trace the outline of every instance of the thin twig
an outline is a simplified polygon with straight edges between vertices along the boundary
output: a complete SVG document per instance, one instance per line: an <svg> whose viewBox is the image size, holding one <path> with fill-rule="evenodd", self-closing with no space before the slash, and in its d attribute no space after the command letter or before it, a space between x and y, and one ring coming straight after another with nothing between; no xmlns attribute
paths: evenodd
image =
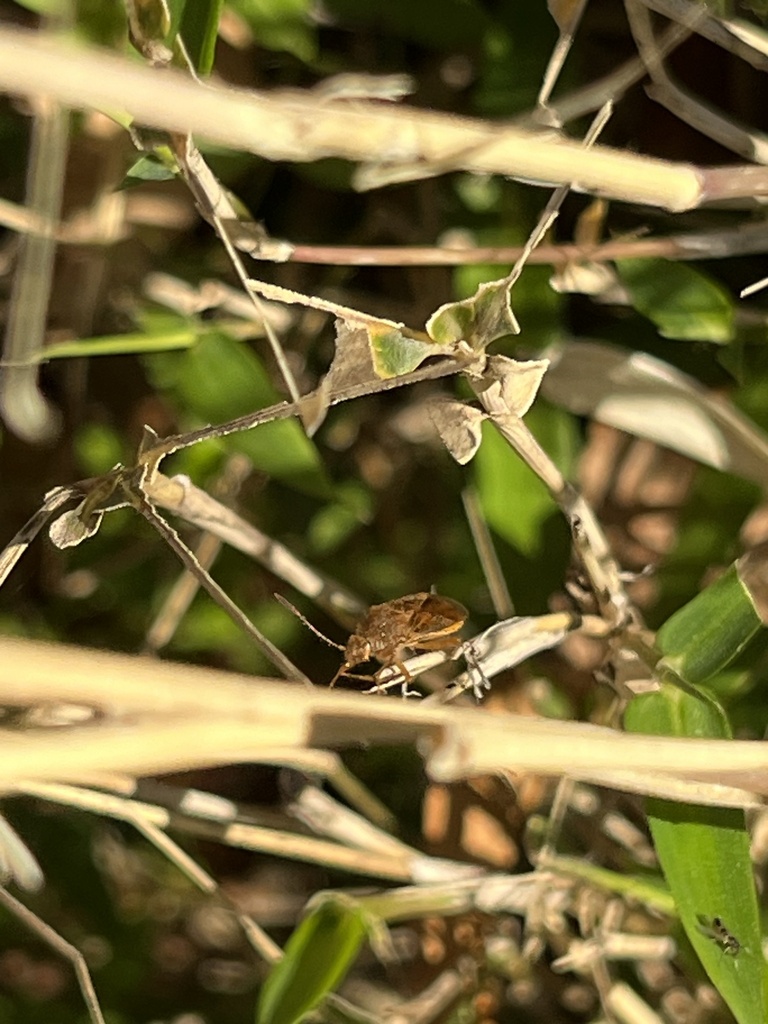
<svg viewBox="0 0 768 1024"><path fill-rule="evenodd" d="M253 920L250 916L242 913L221 889L216 880L159 827L143 819L139 812L132 822L135 828L150 842L198 888L204 893L215 896L233 913L253 949L270 964L282 958L282 950Z"/></svg>
<svg viewBox="0 0 768 1024"><path fill-rule="evenodd" d="M185 569L165 599L146 635L144 649L148 652L156 652L169 643L190 606L200 586L200 582L193 573ZM214 484L213 490L219 497L232 498L237 494L241 485L251 471L250 461L242 455L233 455L227 461L223 473ZM222 539L215 534L204 531L195 546L193 554L195 559L206 572L210 571L221 549Z"/></svg>
<svg viewBox="0 0 768 1024"><path fill-rule="evenodd" d="M82 497L77 488L67 487L58 487L48 493L40 507L16 534L0 553L0 587L4 583L10 573L40 531L57 511L67 504Z"/></svg>
<svg viewBox="0 0 768 1024"><path fill-rule="evenodd" d="M602 78L578 89L566 96L557 99L550 104L548 112L552 120L563 125L580 118L598 109L611 97L615 104L628 90L646 75L645 65L639 57L634 57ZM665 56L670 53L690 36L691 31L688 27L673 24L667 28L660 37L658 44L659 52Z"/></svg>
<svg viewBox="0 0 768 1024"><path fill-rule="evenodd" d="M139 487L129 493L130 503L160 534L188 570L193 573L207 592L238 626L254 639L262 652L278 669L286 679L299 681L309 687L313 686L311 680L287 658L285 654L263 635L237 605L201 565L173 528L158 515L145 495Z"/></svg>
<svg viewBox="0 0 768 1024"><path fill-rule="evenodd" d="M483 514L475 489L467 485L462 491L462 500L468 524L470 528L478 557L484 574L496 615L498 619L507 619L514 615L514 606L501 567L486 520Z"/></svg>
<svg viewBox="0 0 768 1024"><path fill-rule="evenodd" d="M554 265L573 260L604 262L615 259L660 257L671 260L699 260L762 253L768 244L768 226L762 221L750 222L731 228L656 237L636 237L611 239L594 245L583 245L572 242L542 244L529 255L528 263ZM296 243L289 261L301 263L346 266L456 266L475 263L504 264L514 263L521 255L524 246L360 246L308 245Z"/></svg>
<svg viewBox="0 0 768 1024"><path fill-rule="evenodd" d="M554 47L544 74L536 105L537 111L545 112L549 107L549 100L560 73L573 43L576 30L586 7L587 0L576 0L576 2L564 5L550 7L551 12L557 11L559 15L556 19L559 30L559 37Z"/></svg>
<svg viewBox="0 0 768 1024"><path fill-rule="evenodd" d="M610 622L624 622L629 621L631 605L621 577L620 568L613 555L603 530L594 512L585 500L565 478L530 432L522 419L510 412L499 389L491 385L494 372L493 367L502 365L494 356L490 362L490 371L481 379L471 382L477 396L501 434L545 485L577 534L584 539L580 552L588 575L595 591L602 612Z"/></svg>
<svg viewBox="0 0 768 1024"><path fill-rule="evenodd" d="M264 423L301 415L302 403L313 397L308 395L298 403L280 403L245 415L221 424L163 438L149 454L153 456L163 456L206 440L224 437L240 431L254 428ZM328 397L328 406L423 381L439 379L460 372L462 366L456 359L448 358L419 368L411 373L389 378L378 378L331 391Z"/></svg>
<svg viewBox="0 0 768 1024"><path fill-rule="evenodd" d="M92 1024L105 1024L105 1019L101 1010L88 967L83 954L74 946L68 942L44 921L11 895L6 889L0 886L0 902L30 930L72 965Z"/></svg>

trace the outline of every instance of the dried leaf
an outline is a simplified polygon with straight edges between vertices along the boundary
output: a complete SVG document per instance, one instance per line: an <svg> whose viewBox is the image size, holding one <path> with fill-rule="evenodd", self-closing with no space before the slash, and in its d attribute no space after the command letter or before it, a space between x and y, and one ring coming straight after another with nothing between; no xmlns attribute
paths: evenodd
<svg viewBox="0 0 768 1024"><path fill-rule="evenodd" d="M430 417L448 451L460 465L465 465L474 457L482 441L482 423L486 416L481 410L461 402L448 399L431 402L428 407Z"/></svg>
<svg viewBox="0 0 768 1024"><path fill-rule="evenodd" d="M49 535L51 540L56 547L62 549L76 546L96 533L100 527L103 516L103 511L91 513L85 521L81 516L83 506L81 505L76 509L66 512L54 521L49 528Z"/></svg>
<svg viewBox="0 0 768 1024"><path fill-rule="evenodd" d="M234 220L222 217L222 223L228 232L233 243L237 249L247 253L255 259L273 262L285 262L290 259L295 247L290 243L284 240L270 238L262 224L253 220L245 220L241 214L240 219Z"/></svg>
<svg viewBox="0 0 768 1024"><path fill-rule="evenodd" d="M328 385L328 376L326 376L314 391L302 397L299 408L299 415L307 437L312 438L325 420L330 402L330 389Z"/></svg>
<svg viewBox="0 0 768 1024"><path fill-rule="evenodd" d="M698 382L658 359L643 353L633 353L613 346L591 342L573 342L559 353L552 352L552 365L543 385L543 392L548 399L579 415L589 415L599 421L638 436L647 438L705 464L740 475L765 485L768 454L768 437L729 403L708 393Z"/></svg>
<svg viewBox="0 0 768 1024"><path fill-rule="evenodd" d="M768 57L768 34L765 29L759 26L750 24L743 20L723 20L722 23L730 34L752 49L761 56Z"/></svg>
<svg viewBox="0 0 768 1024"><path fill-rule="evenodd" d="M336 344L334 358L323 383L327 390L333 391L371 382L376 376L366 327L358 322L338 318L335 323L336 335Z"/></svg>
<svg viewBox="0 0 768 1024"><path fill-rule="evenodd" d="M519 334L520 328L511 307L510 290L511 284L508 278L482 284L473 297L441 306L430 318L426 326L427 334L440 344L445 345L465 340L474 351L482 351L491 343L501 337Z"/></svg>
<svg viewBox="0 0 768 1024"><path fill-rule="evenodd" d="M365 313L329 300L295 291L273 284L253 279L248 279L247 284L248 289L268 299L278 302L299 305L330 313L342 320L349 320L355 327L362 324L379 325L386 325L395 329L400 329L404 324L372 316Z"/></svg>
<svg viewBox="0 0 768 1024"><path fill-rule="evenodd" d="M325 381L335 390L377 379L387 379L412 372L428 357L458 354L456 344L440 345L403 334L400 330L386 322L364 322L340 319L336 321L337 339L335 357Z"/></svg>
<svg viewBox="0 0 768 1024"><path fill-rule="evenodd" d="M493 356L489 361L486 379L491 381L490 387L498 387L501 396L509 411L520 418L524 417L533 404L544 376L550 364L548 359L521 361L502 356Z"/></svg>
<svg viewBox="0 0 768 1024"><path fill-rule="evenodd" d="M404 73L382 74L373 74L362 72L351 72L347 73L339 73L324 79L311 88L311 92L333 102L372 99L393 102L412 94L416 88L415 80L411 75Z"/></svg>
<svg viewBox="0 0 768 1024"><path fill-rule="evenodd" d="M574 242L581 247L598 246L603 236L608 207L606 200L598 198L592 201L578 216L574 230Z"/></svg>
<svg viewBox="0 0 768 1024"><path fill-rule="evenodd" d="M562 34L570 33L573 29L580 16L583 5L583 0L547 0L547 5L549 12L556 23L559 30Z"/></svg>
<svg viewBox="0 0 768 1024"><path fill-rule="evenodd" d="M401 184L413 181L423 180L443 174L447 168L440 163L429 163L423 160L408 160L398 161L381 160L373 162L362 163L353 171L352 182L354 189L359 192L364 192L396 184Z"/></svg>
<svg viewBox="0 0 768 1024"><path fill-rule="evenodd" d="M336 341L334 356L328 372L315 390L301 399L300 417L308 436L312 437L323 423L330 403L332 394L350 388L364 386L377 379L367 329L360 322L339 318L335 321Z"/></svg>
<svg viewBox="0 0 768 1024"><path fill-rule="evenodd" d="M0 553L0 587L4 583L8 575L53 513L64 504L75 498L75 493L73 489L65 487L57 487L47 493L42 505Z"/></svg>
<svg viewBox="0 0 768 1024"><path fill-rule="evenodd" d="M626 290L619 284L615 271L607 264L588 261L573 261L567 263L551 276L549 283L553 290L560 294L582 294L591 296L602 302L623 304L626 299Z"/></svg>
<svg viewBox="0 0 768 1024"><path fill-rule="evenodd" d="M466 359L465 353L459 345L442 345L403 334L397 326L385 321L377 321L372 318L358 319L339 317L335 322L336 344L334 357L330 369L315 391L302 399L300 413L306 432L312 436L323 422L333 394L356 388L364 388L374 382L411 373L427 358L444 355L455 355Z"/></svg>
<svg viewBox="0 0 768 1024"><path fill-rule="evenodd" d="M35 857L17 833L5 818L0 815L0 878L4 884L11 880L27 891L32 892L40 891L44 883L43 873Z"/></svg>
<svg viewBox="0 0 768 1024"><path fill-rule="evenodd" d="M600 301L622 304L626 302L626 295L621 289L614 268L607 264L594 262L586 258L571 259L558 266L550 281L551 287L559 293L570 293L583 294L599 297ZM608 204L604 199L596 199L587 206L578 217L574 231L574 243L587 251L598 246L602 239Z"/></svg>
<svg viewBox="0 0 768 1024"><path fill-rule="evenodd" d="M573 629L578 620L568 613L555 613L536 617L514 617L496 623L467 643L471 647L468 676L477 685L483 677L491 679L510 668L518 666L531 657L560 644Z"/></svg>

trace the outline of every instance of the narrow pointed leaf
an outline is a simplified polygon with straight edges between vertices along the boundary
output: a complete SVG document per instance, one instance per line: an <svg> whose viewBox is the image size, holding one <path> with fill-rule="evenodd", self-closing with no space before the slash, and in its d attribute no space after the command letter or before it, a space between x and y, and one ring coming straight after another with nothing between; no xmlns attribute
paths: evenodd
<svg viewBox="0 0 768 1024"><path fill-rule="evenodd" d="M698 684L724 669L744 648L765 623L765 581L768 577L768 555L764 548L758 548L739 559L718 579L672 616L658 632L657 643L664 657L663 664L689 683Z"/></svg>
<svg viewBox="0 0 768 1024"><path fill-rule="evenodd" d="M762 953L760 920L744 815L740 810L690 805L652 798L646 805L655 847L687 935L705 969L740 1024L768 1020L768 974ZM630 732L684 737L728 739L731 734L726 714L711 694L693 683L715 682L719 674L765 623L766 551L760 547L739 559L722 577L673 615L656 635L662 658L658 666L662 681L659 690L633 699L625 715L625 726Z"/></svg>
<svg viewBox="0 0 768 1024"><path fill-rule="evenodd" d="M367 916L354 901L337 897L324 900L301 922L287 943L283 959L275 965L262 988L256 1014L256 1024L294 1024L315 1007L340 984L358 954L368 932Z"/></svg>
<svg viewBox="0 0 768 1024"><path fill-rule="evenodd" d="M195 68L202 75L208 75L213 67L214 57L223 0L196 0L184 4L179 26L179 33Z"/></svg>
<svg viewBox="0 0 768 1024"><path fill-rule="evenodd" d="M766 996L766 966L762 954L760 924L743 810L691 805L651 798L646 805L655 848L687 935L702 964L740 1024L750 1024L768 1019L768 1000ZM625 727L633 733L727 739L731 734L724 713L714 701L690 687L666 681L657 692L646 694L632 701L625 716ZM731 936L739 948L735 954L724 936Z"/></svg>

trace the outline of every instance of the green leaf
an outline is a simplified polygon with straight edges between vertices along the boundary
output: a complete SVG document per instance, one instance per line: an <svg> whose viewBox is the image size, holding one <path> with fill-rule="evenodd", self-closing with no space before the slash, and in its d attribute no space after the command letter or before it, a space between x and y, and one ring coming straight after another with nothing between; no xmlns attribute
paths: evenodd
<svg viewBox="0 0 768 1024"><path fill-rule="evenodd" d="M483 427L483 440L474 460L477 488L483 512L488 523L498 534L520 551L530 556L540 553L541 529L544 521L552 515L555 508L552 498L536 475L522 462L492 425L485 423Z"/></svg>
<svg viewBox="0 0 768 1024"><path fill-rule="evenodd" d="M75 448L79 464L84 475L97 476L106 473L119 462L125 459L125 450L120 438L115 430L108 426L92 422L81 425L75 433Z"/></svg>
<svg viewBox="0 0 768 1024"><path fill-rule="evenodd" d="M126 173L125 178L120 187L124 188L145 181L162 181L171 180L176 177L176 169L160 156L153 153L144 155L134 162Z"/></svg>
<svg viewBox="0 0 768 1024"><path fill-rule="evenodd" d="M18 6L27 10L45 19L49 19L60 27L65 27L77 37L105 47L121 47L125 32L125 11L123 5L105 3L101 0L79 0L73 4L72 0L18 0Z"/></svg>
<svg viewBox="0 0 768 1024"><path fill-rule="evenodd" d="M46 362L54 359L85 358L96 356L149 354L180 349L189 349L205 338L223 335L239 342L263 336L263 328L254 322L231 318L217 319L214 326L203 320L174 313L149 313L142 314L144 329L140 331L93 337L72 339L47 345L41 361Z"/></svg>
<svg viewBox="0 0 768 1024"><path fill-rule="evenodd" d="M229 670L244 673L258 675L274 671L270 661L244 632L220 607L210 600L195 600L187 610L169 645L174 656L198 660L211 657L214 652L216 657L224 660ZM255 625L276 644L282 648L291 642L295 634L290 633L297 628L298 620L293 622L284 615L277 602L263 602L246 606L247 613Z"/></svg>
<svg viewBox="0 0 768 1024"><path fill-rule="evenodd" d="M232 6L249 25L259 46L276 51L285 51L306 62L312 62L317 54L317 31L311 13L314 6L313 0L233 0Z"/></svg>
<svg viewBox="0 0 768 1024"><path fill-rule="evenodd" d="M273 387L259 359L243 344L222 333L212 331L190 350L183 352L171 352L145 357L145 366L154 385L170 394L179 407L198 422L217 423L227 421L279 402L280 396ZM275 420L228 437L225 443L247 455L257 468L317 496L328 496L329 485L316 449L295 419Z"/></svg>
<svg viewBox="0 0 768 1024"><path fill-rule="evenodd" d="M650 825L659 859L687 934L704 967L740 1024L768 1019L768 974L762 954L760 921L744 816L739 810L689 805L654 799L647 802ZM758 548L742 557L724 574L672 616L656 635L662 658L657 667L663 677L659 691L636 697L625 712L626 730L651 735L728 739L731 734L727 717L713 695L692 684L709 681L716 690L721 670L742 650L764 623L766 552Z"/></svg>
<svg viewBox="0 0 768 1024"><path fill-rule="evenodd" d="M662 336L674 339L704 341L722 344L732 341L734 334L734 310L731 298L721 286L702 272L682 263L656 259L625 259L616 261L617 270L630 295L630 300L634 308L653 322Z"/></svg>
<svg viewBox="0 0 768 1024"><path fill-rule="evenodd" d="M183 5L178 24L178 31L193 65L200 75L205 76L209 74L213 66L220 17L223 6L223 0L191 0Z"/></svg>
<svg viewBox="0 0 768 1024"><path fill-rule="evenodd" d="M751 1024L768 1019L766 964L762 955L760 922L743 811L733 809L697 806L650 798L646 804L655 847L687 936L705 969L740 1024ZM693 737L730 738L730 730L724 714L715 701L679 680L672 682L671 678L662 682L660 690L634 698L625 715L625 728L634 733ZM723 936L732 936L736 945L731 948Z"/></svg>
<svg viewBox="0 0 768 1024"><path fill-rule="evenodd" d="M262 988L256 1012L256 1024L295 1024L338 987L355 959L368 933L368 917L353 900L334 895L325 898L302 922L294 932L286 945L284 956L272 969Z"/></svg>
<svg viewBox="0 0 768 1024"><path fill-rule="evenodd" d="M743 650L763 624L740 572L740 565L736 563L718 579L668 619L657 635L657 643L664 657L664 664L687 682L698 684L722 670Z"/></svg>
<svg viewBox="0 0 768 1024"><path fill-rule="evenodd" d="M356 481L349 481L336 487L334 500L324 505L312 518L307 528L307 539L313 552L326 555L336 550L364 523L370 522L372 511L370 492Z"/></svg>
<svg viewBox="0 0 768 1024"><path fill-rule="evenodd" d="M69 0L18 0L19 6L33 13L43 16L57 16L65 15L71 9Z"/></svg>
<svg viewBox="0 0 768 1024"><path fill-rule="evenodd" d="M172 314L160 314L145 319L146 329L142 331L88 338L73 339L53 344L45 348L45 361L60 358L87 358L98 356L156 353L170 350L191 348L204 338L224 330L221 324L217 324L218 330L213 331L211 325L195 319ZM242 321L236 325L242 327Z"/></svg>

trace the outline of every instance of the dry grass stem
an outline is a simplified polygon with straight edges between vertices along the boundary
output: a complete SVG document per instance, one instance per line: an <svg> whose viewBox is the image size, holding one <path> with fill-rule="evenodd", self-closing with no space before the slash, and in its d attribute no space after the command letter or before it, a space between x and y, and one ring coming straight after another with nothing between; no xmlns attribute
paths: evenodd
<svg viewBox="0 0 768 1024"><path fill-rule="evenodd" d="M704 200L703 176L695 166L641 157L597 146L587 150L578 144L538 132L364 101L340 104L301 91L261 94L199 84L175 70L139 67L122 58L84 48L76 49L52 37L5 28L0 33L0 88L27 95L47 94L70 107L124 110L138 122L172 131L197 133L210 140L258 154L270 160L308 161L331 156L366 162L424 164L428 173L430 167L502 174L548 183L575 184L582 190L630 202L643 203L675 211L694 208ZM767 171L744 184L751 194L768 191ZM157 104L158 90L162 90L165 102Z"/></svg>
<svg viewBox="0 0 768 1024"><path fill-rule="evenodd" d="M100 770L148 775L202 766L269 758L270 749L285 751L386 742L417 744L434 779L445 781L507 771L531 771L554 775L571 774L585 778L599 772L602 784L610 785L616 771L617 788L623 788L623 772L663 773L663 777L738 785L756 792L768 791L768 744L760 742L710 741L625 735L599 726L505 714L491 716L472 708L446 708L317 690L152 660L3 638L0 648L6 667L0 698L11 704L24 705L47 701L85 704L121 713L117 725L108 721L85 728L23 734L5 732L0 755L0 770L7 788L22 780L79 778ZM655 792L652 779L647 791Z"/></svg>
<svg viewBox="0 0 768 1024"><path fill-rule="evenodd" d="M67 941L38 916L31 911L0 885L0 903L27 928L52 949L72 965L89 1016L93 1024L106 1024L93 984L85 957L76 947Z"/></svg>
<svg viewBox="0 0 768 1024"><path fill-rule="evenodd" d="M56 245L53 229L60 215L69 138L69 114L48 98L38 98L32 138L27 186L27 203L47 229L22 237L18 269L14 276L3 354L6 367L0 378L0 410L6 424L19 436L31 443L51 442L61 427L60 416L38 389L38 362L44 346L48 306L53 277Z"/></svg>

